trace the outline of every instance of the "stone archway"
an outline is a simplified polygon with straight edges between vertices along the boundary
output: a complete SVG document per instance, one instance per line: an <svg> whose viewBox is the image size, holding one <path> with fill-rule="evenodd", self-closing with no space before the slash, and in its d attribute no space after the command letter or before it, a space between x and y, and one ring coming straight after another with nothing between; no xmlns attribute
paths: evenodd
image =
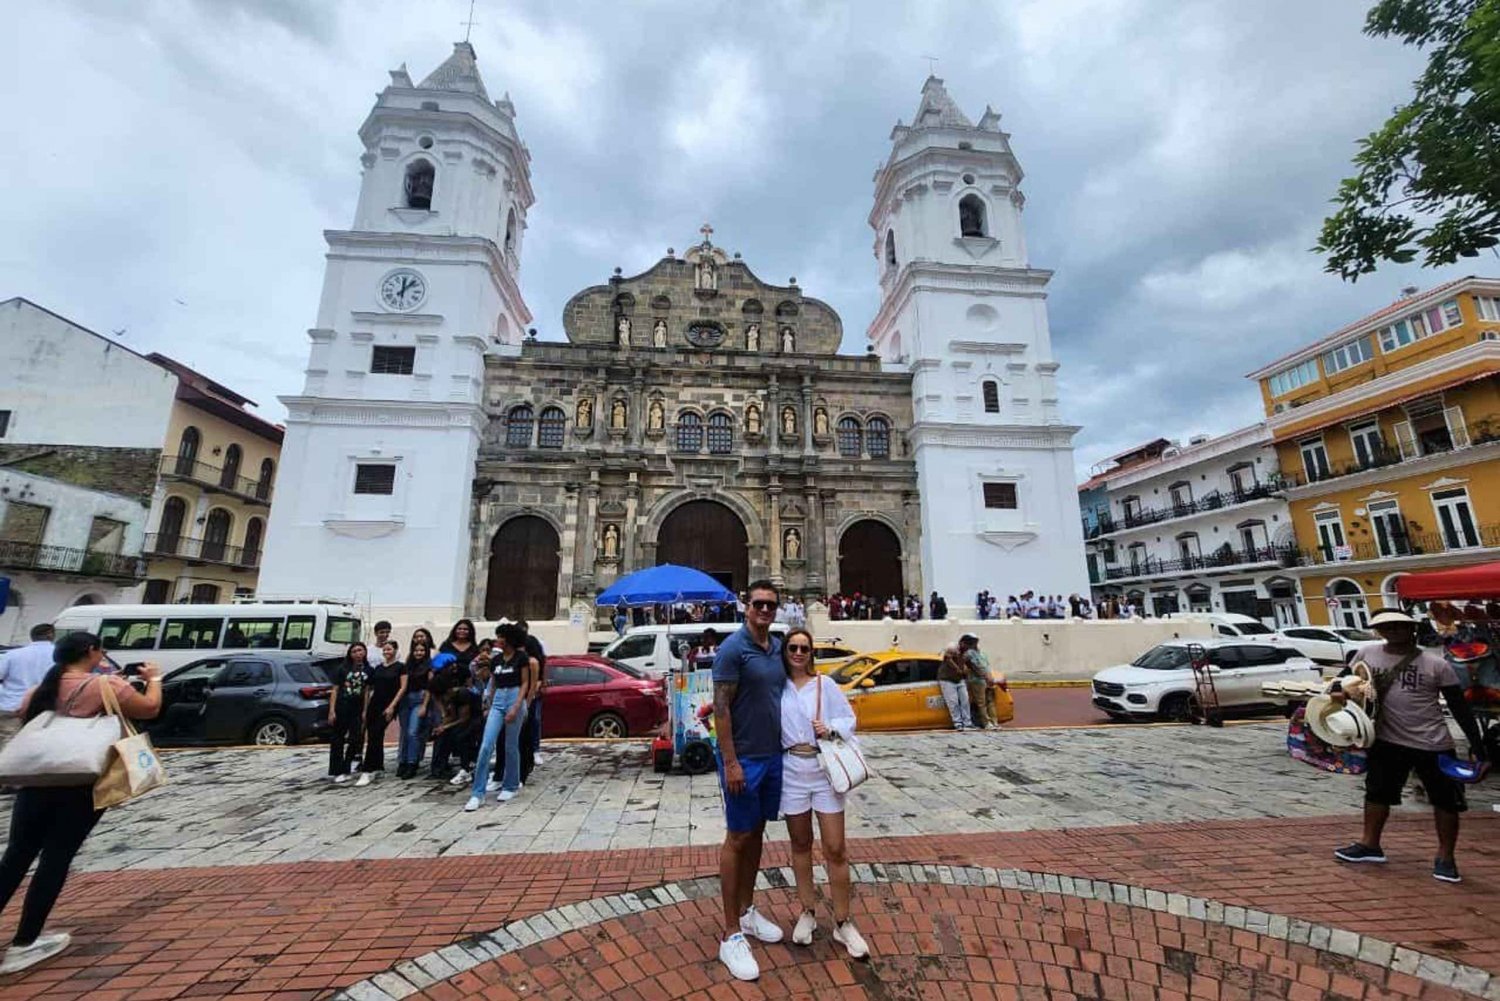
<svg viewBox="0 0 1500 1001"><path fill-rule="evenodd" d="M556 616L558 609L558 585L561 566L561 541L556 529L544 518L534 515L520 515L507 520L496 533L491 543L484 611L484 617L489 620L523 617L532 620L549 620Z"/></svg>
<svg viewBox="0 0 1500 1001"><path fill-rule="evenodd" d="M656 564L670 563L700 569L737 593L745 590L749 583L749 547L746 526L740 517L726 505L716 500L700 499L686 502L673 509L662 521L657 537Z"/></svg>
<svg viewBox="0 0 1500 1001"><path fill-rule="evenodd" d="M839 592L846 595L858 593L883 599L893 595L903 596L907 593L904 586L900 537L894 530L881 520L866 518L851 523L839 538Z"/></svg>

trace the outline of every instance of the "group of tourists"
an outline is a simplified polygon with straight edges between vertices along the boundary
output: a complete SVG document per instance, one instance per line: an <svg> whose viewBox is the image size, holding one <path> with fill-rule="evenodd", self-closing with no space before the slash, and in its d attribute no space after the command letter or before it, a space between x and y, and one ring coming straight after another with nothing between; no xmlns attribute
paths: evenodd
<svg viewBox="0 0 1500 1001"><path fill-rule="evenodd" d="M1046 595L1027 590L1018 595L1009 595L1002 604L998 596L984 589L976 595L976 613L979 620L1006 619L1079 619L1115 617L1102 614L1102 609L1098 609L1089 598L1074 593L1064 599L1062 595Z"/></svg>
<svg viewBox="0 0 1500 1001"><path fill-rule="evenodd" d="M929 618L940 621L947 618L948 610L946 601L934 590L925 605L921 598L915 594L889 596L884 599L858 592L850 594L836 593L827 598L828 618L837 621L867 621L884 619L916 621Z"/></svg>
<svg viewBox="0 0 1500 1001"><path fill-rule="evenodd" d="M365 642L351 643L342 662L331 671L329 777L333 783L366 786L385 770L385 732L394 721L398 732L396 778L407 780L420 776L429 742L433 750L426 777L456 786L472 785L465 811L477 811L487 793L496 793L497 803L514 799L540 760L541 692L546 653L524 620L501 620L493 639L477 636L471 619L459 619L439 645L427 628L414 629L404 659L387 621L376 623L374 645L380 659L373 659Z"/></svg>

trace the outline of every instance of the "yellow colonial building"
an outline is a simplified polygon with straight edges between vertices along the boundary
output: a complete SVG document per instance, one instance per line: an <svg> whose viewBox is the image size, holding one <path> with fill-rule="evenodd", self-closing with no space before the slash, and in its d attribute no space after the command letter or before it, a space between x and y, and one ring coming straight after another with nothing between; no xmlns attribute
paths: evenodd
<svg viewBox="0 0 1500 1001"><path fill-rule="evenodd" d="M1500 559L1500 280L1469 277L1408 296L1250 374L1259 383L1300 553L1296 569L1312 624L1365 626L1372 611L1397 605L1394 580L1404 573Z"/></svg>
<svg viewBox="0 0 1500 1001"><path fill-rule="evenodd" d="M253 402L188 367L157 353L148 358L177 376L176 396L171 409L143 549L147 562L143 600L147 603L219 603L255 593L266 527L284 431L244 408Z"/></svg>

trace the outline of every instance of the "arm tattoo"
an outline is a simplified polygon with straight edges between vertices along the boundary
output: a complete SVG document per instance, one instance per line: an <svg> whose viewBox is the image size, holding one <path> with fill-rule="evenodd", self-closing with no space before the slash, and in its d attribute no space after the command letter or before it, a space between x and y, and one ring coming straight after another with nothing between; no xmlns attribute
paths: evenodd
<svg viewBox="0 0 1500 1001"><path fill-rule="evenodd" d="M726 763L732 763L738 761L733 741L731 707L738 687L736 682L713 682L714 727L716 740L720 749L721 756Z"/></svg>

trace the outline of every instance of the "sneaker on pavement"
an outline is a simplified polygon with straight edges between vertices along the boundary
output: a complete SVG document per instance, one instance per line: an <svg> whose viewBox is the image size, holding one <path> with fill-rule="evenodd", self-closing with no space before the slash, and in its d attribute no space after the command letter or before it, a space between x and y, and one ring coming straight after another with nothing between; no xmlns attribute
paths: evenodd
<svg viewBox="0 0 1500 1001"><path fill-rule="evenodd" d="M453 786L460 786L468 782L471 777L466 770L460 768L449 780L449 784Z"/></svg>
<svg viewBox="0 0 1500 1001"><path fill-rule="evenodd" d="M868 947L860 934L850 920L846 921L836 926L832 934L833 939L845 946L850 957L854 959L863 959L868 957L869 953Z"/></svg>
<svg viewBox="0 0 1500 1001"><path fill-rule="evenodd" d="M24 946L12 945L8 947L0 964L0 974L11 974L27 969L58 954L67 948L71 941L71 934L64 932L41 934L31 944Z"/></svg>
<svg viewBox="0 0 1500 1001"><path fill-rule="evenodd" d="M473 812L478 810L482 802L479 797L471 796L467 801L463 808L464 812Z"/></svg>
<svg viewBox="0 0 1500 1001"><path fill-rule="evenodd" d="M806 946L812 943L815 930L817 925L816 918L813 912L804 910L799 916L795 925L791 939L794 944Z"/></svg>
<svg viewBox="0 0 1500 1001"><path fill-rule="evenodd" d="M506 790L502 789L496 796L496 801L500 803L507 802L514 798L518 795L519 790Z"/></svg>
<svg viewBox="0 0 1500 1001"><path fill-rule="evenodd" d="M1351 863L1385 863L1387 859L1383 851L1378 848L1372 848L1359 843L1355 843L1345 847L1335 850L1334 855L1340 861Z"/></svg>
<svg viewBox="0 0 1500 1001"><path fill-rule="evenodd" d="M502 784L497 780L492 778L487 781L485 789L486 793L492 793L498 791Z"/></svg>
<svg viewBox="0 0 1500 1001"><path fill-rule="evenodd" d="M542 765L545 759L544 755L536 752L533 756L533 767Z"/></svg>
<svg viewBox="0 0 1500 1001"><path fill-rule="evenodd" d="M736 979L750 981L758 979L760 971L744 933L736 933L721 942L719 949L719 959Z"/></svg>
<svg viewBox="0 0 1500 1001"><path fill-rule="evenodd" d="M1435 859L1432 874L1435 879L1450 883L1459 883L1463 880L1458 871L1455 861L1451 860Z"/></svg>
<svg viewBox="0 0 1500 1001"><path fill-rule="evenodd" d="M355 783L356 787L364 787L370 785L373 779L373 773L361 773Z"/></svg>
<svg viewBox="0 0 1500 1001"><path fill-rule="evenodd" d="M778 925L761 915L753 905L742 914L740 921L740 928L742 933L768 943L776 943L782 941L783 933Z"/></svg>
<svg viewBox="0 0 1500 1001"><path fill-rule="evenodd" d="M349 774L341 774L339 775L333 776L333 784L346 784L349 780Z"/></svg>

